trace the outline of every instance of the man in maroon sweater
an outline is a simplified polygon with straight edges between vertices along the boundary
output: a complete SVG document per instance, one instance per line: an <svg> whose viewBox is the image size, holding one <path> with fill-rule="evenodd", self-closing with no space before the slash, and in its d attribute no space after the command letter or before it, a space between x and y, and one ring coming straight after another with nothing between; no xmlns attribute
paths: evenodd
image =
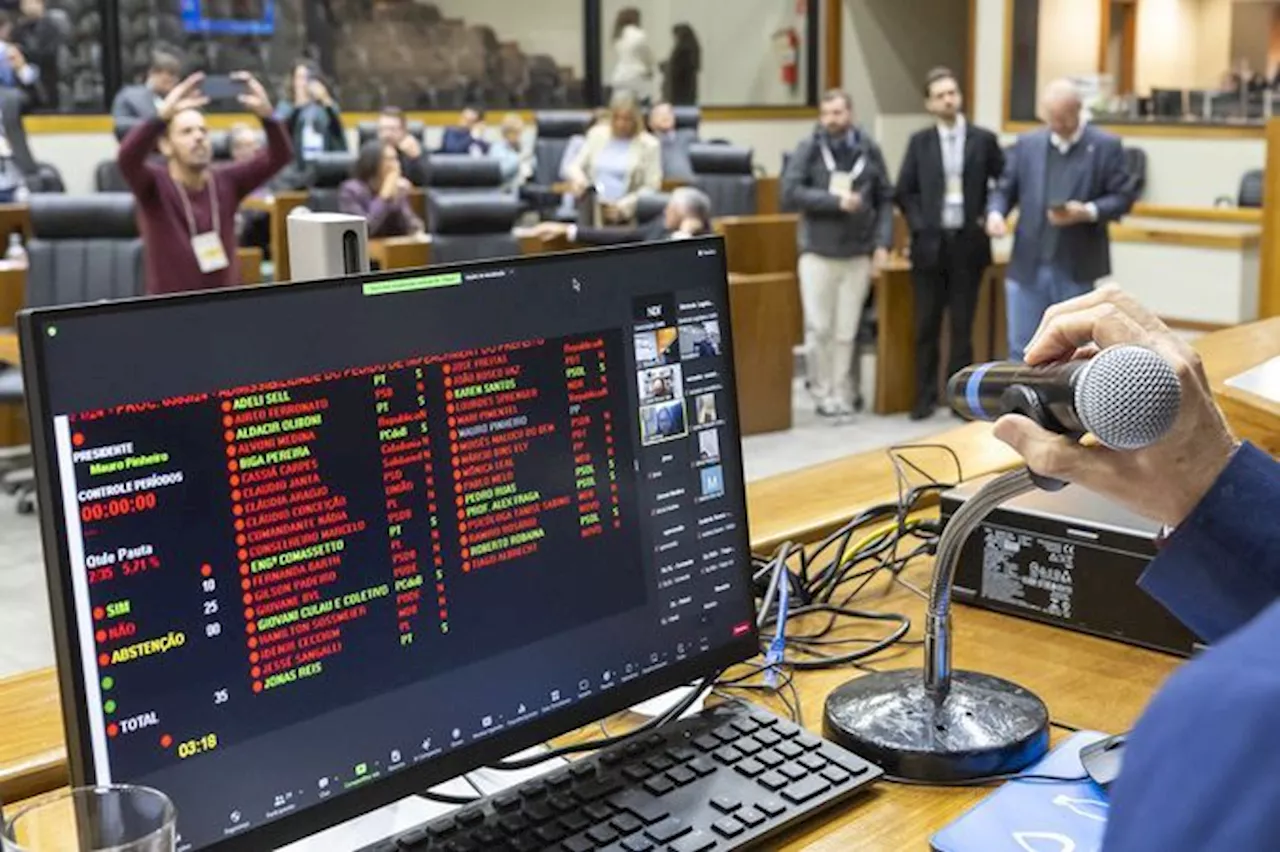
<svg viewBox="0 0 1280 852"><path fill-rule="evenodd" d="M232 74L246 89L237 100L261 119L267 138L267 147L250 160L212 168L212 151L202 110L209 100L198 89L205 75L195 73L174 88L161 103L156 117L139 124L122 141L118 155L118 166L137 199L137 216L144 245L147 294L158 294L233 286L240 282L235 217L240 202L292 161L292 146L284 126L272 117L272 105L262 85L248 73ZM165 163L147 162L158 143Z"/></svg>

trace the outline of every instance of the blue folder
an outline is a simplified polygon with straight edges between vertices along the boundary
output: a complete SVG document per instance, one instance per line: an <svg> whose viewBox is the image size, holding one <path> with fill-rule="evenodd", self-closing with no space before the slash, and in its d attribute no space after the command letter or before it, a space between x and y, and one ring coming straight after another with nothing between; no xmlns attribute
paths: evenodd
<svg viewBox="0 0 1280 852"><path fill-rule="evenodd" d="M962 816L934 835L930 843L935 852L1097 852L1101 847L1109 805L1103 791L1089 779L1075 782L1009 781ZM1106 738L1105 733L1082 731L1071 736L1025 773L1076 778L1085 774L1079 758L1079 750L1087 744Z"/></svg>

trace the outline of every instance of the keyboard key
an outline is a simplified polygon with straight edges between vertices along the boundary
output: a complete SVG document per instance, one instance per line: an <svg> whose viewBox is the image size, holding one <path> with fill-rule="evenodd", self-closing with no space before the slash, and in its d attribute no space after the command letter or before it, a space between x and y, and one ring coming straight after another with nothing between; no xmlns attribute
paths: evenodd
<svg viewBox="0 0 1280 852"><path fill-rule="evenodd" d="M607 824L602 824L593 827L586 832L585 836L601 845L611 842L619 837L619 833L611 826Z"/></svg>
<svg viewBox="0 0 1280 852"><path fill-rule="evenodd" d="M596 769L592 763L580 762L571 766L569 771L572 776L579 779L590 777L595 775Z"/></svg>
<svg viewBox="0 0 1280 852"><path fill-rule="evenodd" d="M541 797L546 794L547 790L546 784L541 781L533 781L524 785L520 790L520 795L527 799L536 799Z"/></svg>
<svg viewBox="0 0 1280 852"><path fill-rule="evenodd" d="M809 753L799 759L798 763L805 768L811 771L819 771L827 766L827 761L821 754L815 753Z"/></svg>
<svg viewBox="0 0 1280 852"><path fill-rule="evenodd" d="M574 788L573 794L585 803L609 796L623 788L623 782L613 779L607 779L593 778L581 783Z"/></svg>
<svg viewBox="0 0 1280 852"><path fill-rule="evenodd" d="M830 766L821 771L820 775L835 785L842 784L850 779L850 774L841 768L834 766Z"/></svg>
<svg viewBox="0 0 1280 852"><path fill-rule="evenodd" d="M525 804L523 811L524 816L535 824L542 824L552 819L555 815L553 809L546 803L538 801L530 801Z"/></svg>
<svg viewBox="0 0 1280 852"><path fill-rule="evenodd" d="M444 847L445 852L479 852L478 847L469 840L460 837L447 842Z"/></svg>
<svg viewBox="0 0 1280 852"><path fill-rule="evenodd" d="M622 762L625 758L625 754L620 750L613 750L600 755L599 760L602 765L607 766L614 766Z"/></svg>
<svg viewBox="0 0 1280 852"><path fill-rule="evenodd" d="M735 728L743 734L750 734L761 727L759 723L747 716L737 719L730 723Z"/></svg>
<svg viewBox="0 0 1280 852"><path fill-rule="evenodd" d="M802 779L809 775L810 771L803 767L795 763L789 763L780 767L778 771L793 781Z"/></svg>
<svg viewBox="0 0 1280 852"><path fill-rule="evenodd" d="M766 821L767 817L754 807L748 807L742 809L735 813L735 817L750 829L758 826Z"/></svg>
<svg viewBox="0 0 1280 852"><path fill-rule="evenodd" d="M627 766L623 769L621 774L630 781L635 783L639 783L652 774L651 770L643 764L633 764Z"/></svg>
<svg viewBox="0 0 1280 852"><path fill-rule="evenodd" d="M648 852L654 849L655 847L652 841L642 835L636 835L622 841L622 847L629 852Z"/></svg>
<svg viewBox="0 0 1280 852"><path fill-rule="evenodd" d="M720 740L710 735L705 734L693 739L692 742L695 747L703 751L713 751L721 746Z"/></svg>
<svg viewBox="0 0 1280 852"><path fill-rule="evenodd" d="M775 768L784 762L783 756L773 749L764 749L755 755L755 759L769 768Z"/></svg>
<svg viewBox="0 0 1280 852"><path fill-rule="evenodd" d="M791 783L790 779L776 771L770 771L758 777L757 781L763 786L771 791L776 791L781 789Z"/></svg>
<svg viewBox="0 0 1280 852"><path fill-rule="evenodd" d="M495 809L500 812L508 812L519 809L520 804L520 798L517 794L511 793L505 793L496 796L491 800Z"/></svg>
<svg viewBox="0 0 1280 852"><path fill-rule="evenodd" d="M839 749L829 748L822 752L830 761L840 766L854 776L862 775L869 770L869 764L852 754Z"/></svg>
<svg viewBox="0 0 1280 852"><path fill-rule="evenodd" d="M655 748L663 746L666 744L666 739L660 734L650 734L644 741L645 745L651 748Z"/></svg>
<svg viewBox="0 0 1280 852"><path fill-rule="evenodd" d="M643 784L644 789L653 794L659 796L669 792L677 786L664 775L659 775L651 778Z"/></svg>
<svg viewBox="0 0 1280 852"><path fill-rule="evenodd" d="M483 826L474 830L469 838L476 842L484 849L489 849L498 846L504 842L503 836L489 826Z"/></svg>
<svg viewBox="0 0 1280 852"><path fill-rule="evenodd" d="M749 736L745 736L734 743L734 747L746 755L752 755L762 750L763 746L755 739Z"/></svg>
<svg viewBox="0 0 1280 852"><path fill-rule="evenodd" d="M785 757L790 758L794 758L803 753L803 748L792 741L787 740L778 744L774 750Z"/></svg>
<svg viewBox="0 0 1280 852"><path fill-rule="evenodd" d="M771 727L779 724L779 720L772 715L761 710L754 710L747 715L763 727Z"/></svg>
<svg viewBox="0 0 1280 852"><path fill-rule="evenodd" d="M666 777L681 786L691 783L698 778L697 773L687 767L681 766L677 766L666 772Z"/></svg>
<svg viewBox="0 0 1280 852"><path fill-rule="evenodd" d="M532 835L544 844L552 844L562 839L565 835L565 831L553 822L539 827L532 832Z"/></svg>
<svg viewBox="0 0 1280 852"><path fill-rule="evenodd" d="M712 823L711 829L725 838L732 838L742 833L745 829L742 823L730 816Z"/></svg>
<svg viewBox="0 0 1280 852"><path fill-rule="evenodd" d="M455 820L459 825L469 827L482 823L485 818L483 811L477 808L461 811L454 815Z"/></svg>
<svg viewBox="0 0 1280 852"><path fill-rule="evenodd" d="M739 732L730 725L726 724L719 727L711 731L711 735L715 737L724 743L732 743L737 740L741 736Z"/></svg>
<svg viewBox="0 0 1280 852"><path fill-rule="evenodd" d="M756 805L756 808L770 817L776 817L783 813L786 809L786 805L775 799L767 799Z"/></svg>
<svg viewBox="0 0 1280 852"><path fill-rule="evenodd" d="M709 803L717 810L723 813L729 814L741 807L741 803L737 799L723 795L714 796Z"/></svg>
<svg viewBox="0 0 1280 852"><path fill-rule="evenodd" d="M562 843L563 848L569 852L590 852L596 848L596 844L592 841L584 836L579 836L568 839Z"/></svg>
<svg viewBox="0 0 1280 852"><path fill-rule="evenodd" d="M506 834L514 836L522 832L531 827L530 822L521 815L517 813L508 815L501 817L498 821L498 825Z"/></svg>
<svg viewBox="0 0 1280 852"><path fill-rule="evenodd" d="M692 770L702 777L713 774L716 770L716 765L704 757L698 757L691 761L687 764L688 768Z"/></svg>
<svg viewBox="0 0 1280 852"><path fill-rule="evenodd" d="M614 807L631 813L647 824L653 824L667 817L671 810L660 801L644 791L632 788L610 797L608 801Z"/></svg>
<svg viewBox="0 0 1280 852"><path fill-rule="evenodd" d="M766 768L763 764L753 758L749 758L740 762L734 767L737 772L748 778L753 778L764 772Z"/></svg>
<svg viewBox="0 0 1280 852"><path fill-rule="evenodd" d="M796 739L797 744L806 750L813 750L821 747L823 741L819 738L807 733L799 735Z"/></svg>
<svg viewBox="0 0 1280 852"><path fill-rule="evenodd" d="M780 742L783 738L776 732L769 729L762 729L753 734L756 740L766 746L773 746Z"/></svg>
<svg viewBox="0 0 1280 852"><path fill-rule="evenodd" d="M575 810L579 806L574 800L562 795L553 795L548 798L547 804L556 811L563 813Z"/></svg>
<svg viewBox="0 0 1280 852"><path fill-rule="evenodd" d="M392 839L386 839L378 842L371 846L365 846L358 852L397 852L397 841Z"/></svg>
<svg viewBox="0 0 1280 852"><path fill-rule="evenodd" d="M598 822L608 819L613 813L613 808L605 802L601 801L590 804L581 809L583 814L593 821Z"/></svg>
<svg viewBox="0 0 1280 852"><path fill-rule="evenodd" d="M532 836L524 835L519 837L513 838L507 841L508 846L515 852L540 852L543 848L543 844L538 841Z"/></svg>
<svg viewBox="0 0 1280 852"><path fill-rule="evenodd" d="M682 820L672 817L655 824L646 829L644 834L651 839L658 843L667 843L691 831L691 826Z"/></svg>
<svg viewBox="0 0 1280 852"><path fill-rule="evenodd" d="M716 760L727 765L731 765L743 757L742 753L732 746L724 746L714 752L713 755Z"/></svg>
<svg viewBox="0 0 1280 852"><path fill-rule="evenodd" d="M572 783L572 778L566 771L560 771L547 777L546 782L550 788L557 790L562 790L567 787Z"/></svg>
<svg viewBox="0 0 1280 852"><path fill-rule="evenodd" d="M695 750L685 746L676 746L666 750L665 754L674 761L678 763L683 763L697 756L697 752Z"/></svg>
<svg viewBox="0 0 1280 852"><path fill-rule="evenodd" d="M570 833L581 831L590 826L592 822L581 813L575 812L561 817L558 823Z"/></svg>
<svg viewBox="0 0 1280 852"><path fill-rule="evenodd" d="M625 754L630 757L635 757L644 753L646 749L645 745L640 742L630 742L625 748Z"/></svg>
<svg viewBox="0 0 1280 852"><path fill-rule="evenodd" d="M610 824L622 834L629 834L643 828L644 824L643 822L629 813L619 813L610 820Z"/></svg>
<svg viewBox="0 0 1280 852"><path fill-rule="evenodd" d="M695 831L670 844L671 852L705 852L712 849L717 845L717 841L712 837L700 831Z"/></svg>
<svg viewBox="0 0 1280 852"><path fill-rule="evenodd" d="M785 788L780 792L783 798L796 804L800 804L821 794L830 789L831 785L827 780L819 776L810 776Z"/></svg>
<svg viewBox="0 0 1280 852"><path fill-rule="evenodd" d="M655 771L663 771L670 768L674 765L674 761L663 754L657 754L645 760L645 765Z"/></svg>
<svg viewBox="0 0 1280 852"><path fill-rule="evenodd" d="M801 729L793 727L780 727L776 729L778 734L785 739L795 739L803 733Z"/></svg>
<svg viewBox="0 0 1280 852"><path fill-rule="evenodd" d="M442 821L433 823L426 827L427 834L434 839L442 839L457 831L457 826L451 817Z"/></svg>

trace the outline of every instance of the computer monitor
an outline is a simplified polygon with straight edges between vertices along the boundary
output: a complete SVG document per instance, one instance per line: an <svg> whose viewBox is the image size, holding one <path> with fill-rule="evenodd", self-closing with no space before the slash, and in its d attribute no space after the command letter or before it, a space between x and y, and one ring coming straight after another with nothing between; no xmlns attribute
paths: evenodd
<svg viewBox="0 0 1280 852"><path fill-rule="evenodd" d="M260 850L296 839L537 743L750 656L757 652L723 242L706 239L25 312L20 322L70 765L75 783L129 782L159 787L177 803L182 850Z"/></svg>

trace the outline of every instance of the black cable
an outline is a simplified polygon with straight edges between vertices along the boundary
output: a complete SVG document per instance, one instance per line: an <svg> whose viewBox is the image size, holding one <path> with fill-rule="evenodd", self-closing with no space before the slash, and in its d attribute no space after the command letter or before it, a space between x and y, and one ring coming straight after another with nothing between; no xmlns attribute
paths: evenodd
<svg viewBox="0 0 1280 852"><path fill-rule="evenodd" d="M1049 725L1071 733L1076 733L1081 732L1082 728L1050 718Z"/></svg>
<svg viewBox="0 0 1280 852"><path fill-rule="evenodd" d="M484 798L484 794L471 779L464 774L461 778L478 794L472 797L460 796L444 793L439 793L429 790L419 793L420 797L443 804L465 807L479 801Z"/></svg>
<svg viewBox="0 0 1280 852"><path fill-rule="evenodd" d="M1072 783L1090 780L1088 775L1072 776L1058 776L1032 773L1028 774L1016 773L1008 773L967 780L947 781L926 781L896 777L887 774L882 777L884 781L911 786L934 787L963 787L984 786L1009 781L1044 783Z"/></svg>

